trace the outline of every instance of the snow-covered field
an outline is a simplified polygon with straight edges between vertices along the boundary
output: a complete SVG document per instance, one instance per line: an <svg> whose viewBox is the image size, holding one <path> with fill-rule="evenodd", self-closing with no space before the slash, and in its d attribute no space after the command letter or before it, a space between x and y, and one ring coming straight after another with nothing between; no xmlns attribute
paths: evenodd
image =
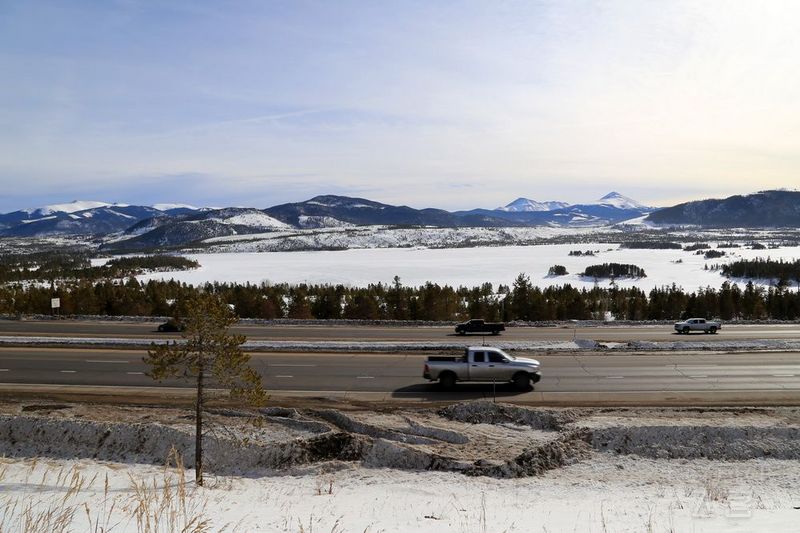
<svg viewBox="0 0 800 533"><path fill-rule="evenodd" d="M23 510L31 508L30 518L52 511L52 522L39 523L42 532L60 516L70 531L99 531L98 524L116 532L139 531L180 531L187 525L207 524L201 531L372 532L476 532L727 531L791 531L798 523L800 465L797 461L755 460L733 463L700 460L657 460L610 455L591 462L578 463L536 478L513 479L471 478L451 473L361 468L257 478L225 476L210 476L204 489L197 487L174 470L151 466L78 460L42 460L0 459L0 504L6 511L0 514L0 530L25 531ZM68 489L81 482L78 492Z"/></svg>
<svg viewBox="0 0 800 533"><path fill-rule="evenodd" d="M643 268L648 276L640 279L616 279L619 287L637 286L645 290L674 283L690 291L707 286L718 288L726 279L717 272L703 269L707 265L720 264L743 258L800 259L800 247L787 247L765 250L753 250L745 248L726 249L726 257L707 260L701 255L681 250L624 249L615 244L597 243L443 249L407 248L356 249L338 251L187 254L189 258L199 261L201 268L192 271L151 273L140 276L140 280L155 279L173 279L192 284L211 282L330 283L357 286L380 282L389 283L396 274L403 284L415 286L429 281L441 284L477 286L485 282L511 284L520 272L529 275L533 284L543 286L567 284L590 288L595 286L595 280L578 275L589 265L614 262L634 264ZM547 269L557 264L565 266L569 275L549 278ZM595 251L595 256L569 256L569 251ZM610 280L598 280L597 286L609 286Z"/></svg>

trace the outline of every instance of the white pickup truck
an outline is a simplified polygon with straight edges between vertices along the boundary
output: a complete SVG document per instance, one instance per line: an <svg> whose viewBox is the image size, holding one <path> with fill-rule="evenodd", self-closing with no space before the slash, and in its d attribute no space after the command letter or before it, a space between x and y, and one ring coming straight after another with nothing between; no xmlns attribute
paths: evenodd
<svg viewBox="0 0 800 533"><path fill-rule="evenodd" d="M705 333L715 334L722 326L719 322L709 321L703 318L691 318L684 321L675 323L674 328L677 333L688 334L693 331L702 331Z"/></svg>
<svg viewBox="0 0 800 533"><path fill-rule="evenodd" d="M459 381L486 382L511 382L518 390L525 390L541 380L540 365L537 360L512 356L498 348L482 346L466 348L463 356L457 357L432 356L427 359L424 369L423 377L431 381L438 381L445 390L451 388Z"/></svg>

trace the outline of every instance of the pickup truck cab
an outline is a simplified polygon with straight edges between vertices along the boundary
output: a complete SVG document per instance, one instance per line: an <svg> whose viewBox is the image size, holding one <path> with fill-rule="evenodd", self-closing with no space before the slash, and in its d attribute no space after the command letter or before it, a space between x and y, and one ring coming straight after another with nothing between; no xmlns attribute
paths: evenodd
<svg viewBox="0 0 800 533"><path fill-rule="evenodd" d="M431 381L438 381L444 389L452 388L458 381L487 382L511 382L518 390L526 390L541 379L540 364L536 359L515 357L510 355L498 348L482 346L466 348L463 357L452 357L434 356L428 357L424 368L423 377Z"/></svg>
<svg viewBox="0 0 800 533"><path fill-rule="evenodd" d="M691 318L684 321L675 323L674 328L677 333L687 334L693 331L702 331L705 333L714 334L721 328L721 324L719 322L709 321L703 318Z"/></svg>
<svg viewBox="0 0 800 533"><path fill-rule="evenodd" d="M480 333L496 335L505 330L505 327L503 323L486 322L482 319L473 319L458 324L454 327L457 334L464 335L467 333Z"/></svg>

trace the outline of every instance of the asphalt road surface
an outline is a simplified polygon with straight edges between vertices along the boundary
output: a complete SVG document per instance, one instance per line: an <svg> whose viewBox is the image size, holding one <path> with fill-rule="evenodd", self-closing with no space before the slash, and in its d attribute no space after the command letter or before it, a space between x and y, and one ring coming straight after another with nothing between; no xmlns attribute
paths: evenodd
<svg viewBox="0 0 800 533"><path fill-rule="evenodd" d="M612 342L692 340L705 342L765 339L800 339L800 324L778 325L724 325L717 335L694 333L689 336L675 334L671 325L648 326L554 327L510 327L498 337L507 341L564 341L578 338ZM382 342L401 341L406 342L445 341L460 338L482 339L480 335L461 337L454 334L452 327L394 327L372 326L315 326L281 325L275 326L245 325L233 328L234 332L244 334L251 340L302 341L365 341ZM149 338L179 338L179 333L157 333L157 322L146 323L102 321L76 321L60 320L26 321L0 320L0 336L54 336L128 338L144 337Z"/></svg>
<svg viewBox="0 0 800 533"><path fill-rule="evenodd" d="M543 378L534 390L541 392L635 392L724 391L777 391L800 395L800 352L770 352L717 354L704 352L687 354L629 355L612 355L598 354L537 356L542 364ZM424 354L252 353L252 364L262 374L266 388L273 391L309 391L323 395L327 392L384 392L396 397L435 399L443 393L436 384L429 383L421 377L425 358ZM0 383L102 386L152 387L155 383L143 373L147 370L141 361L145 351L71 348L16 348L0 348ZM456 386L459 392L484 394L492 391L492 384L463 383ZM505 384L497 384L497 396L512 396L520 394ZM179 380L162 384L166 386L191 386Z"/></svg>

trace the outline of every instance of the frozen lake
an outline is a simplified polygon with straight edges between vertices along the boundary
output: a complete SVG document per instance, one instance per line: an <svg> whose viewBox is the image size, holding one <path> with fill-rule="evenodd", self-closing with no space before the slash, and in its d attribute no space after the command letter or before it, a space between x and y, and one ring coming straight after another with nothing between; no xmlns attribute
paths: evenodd
<svg viewBox="0 0 800 533"><path fill-rule="evenodd" d="M726 249L726 257L707 260L693 252L678 250L634 250L619 248L617 244L585 243L572 244L444 249L360 249L340 251L192 254L185 255L200 262L202 268L184 272L160 272L140 276L139 280L158 279L173 279L191 284L217 281L221 282L339 284L359 286L380 282L389 283L396 274L404 285L421 285L428 281L441 284L476 286L485 282L511 284L520 272L527 274L533 283L540 286L568 284L580 287L593 287L595 281L578 276L589 265L614 262L635 264L645 270L647 277L640 279L617 279L620 287L638 286L644 290L674 283L690 291L707 286L718 288L726 280L717 272L705 270L704 266L757 257L790 260L800 259L800 248L792 247L764 250L753 250L741 248ZM548 268L557 264L565 266L569 275L557 277L547 277ZM595 250L596 256L568 256L571 250ZM599 280L598 286L609 286L609 280Z"/></svg>

